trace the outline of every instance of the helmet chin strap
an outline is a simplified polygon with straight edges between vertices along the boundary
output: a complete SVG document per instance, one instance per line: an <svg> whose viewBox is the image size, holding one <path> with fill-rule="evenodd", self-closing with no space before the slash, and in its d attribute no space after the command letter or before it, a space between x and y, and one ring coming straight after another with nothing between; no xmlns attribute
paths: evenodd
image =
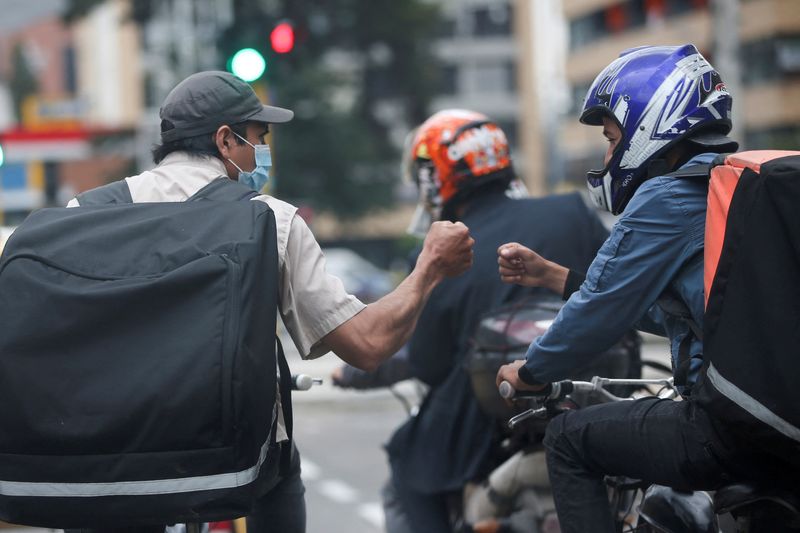
<svg viewBox="0 0 800 533"><path fill-rule="evenodd" d="M611 186L611 178L609 172L609 164L602 169L598 169L587 171L587 187L592 201L596 207L612 212L612 202L610 184ZM594 186L592 181L599 184Z"/></svg>
<svg viewBox="0 0 800 533"><path fill-rule="evenodd" d="M612 211L611 202L612 202L610 188L610 177L607 172L599 171L590 171L590 173L598 173L602 178L602 184L597 186L592 185L591 183L587 181L587 185L590 197L594 205L599 208L610 212Z"/></svg>

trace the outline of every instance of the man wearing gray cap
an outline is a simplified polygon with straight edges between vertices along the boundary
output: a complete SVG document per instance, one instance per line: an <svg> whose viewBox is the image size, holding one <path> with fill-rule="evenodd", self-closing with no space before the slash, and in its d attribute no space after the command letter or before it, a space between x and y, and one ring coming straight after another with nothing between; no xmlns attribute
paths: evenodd
<svg viewBox="0 0 800 533"><path fill-rule="evenodd" d="M252 200L266 202L275 213L279 262L279 313L299 352L304 359L316 358L330 351L355 367L371 370L394 353L407 341L432 290L444 278L459 275L471 266L473 242L466 227L462 223L436 222L429 232L415 269L392 293L367 306L345 291L340 279L326 273L324 256L314 237L294 206L267 195L259 195ZM166 98L160 110L162 143L152 150L156 168L125 179L133 202L182 202L222 175L246 184L258 192L265 184L271 162L269 150L263 139L271 124L289 122L293 116L292 111L262 104L249 85L229 73L212 71L194 74L177 85ZM256 505L247 523L249 533L270 532L292 533L305 531L305 506L298 458L295 449L290 470ZM279 414L277 439L284 446L290 445L283 420ZM80 196L70 202L70 206L80 205Z"/></svg>

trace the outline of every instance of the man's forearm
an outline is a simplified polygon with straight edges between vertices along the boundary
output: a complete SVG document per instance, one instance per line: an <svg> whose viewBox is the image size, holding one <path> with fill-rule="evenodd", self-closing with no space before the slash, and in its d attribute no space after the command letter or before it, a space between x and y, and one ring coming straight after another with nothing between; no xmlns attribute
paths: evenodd
<svg viewBox="0 0 800 533"><path fill-rule="evenodd" d="M437 221L431 226L414 270L393 292L372 304L325 336L322 340L326 346L334 351L341 359L360 369L370 371L394 353L409 339L419 317L433 289L442 279L459 275L471 266L473 258L472 247L474 243L466 226L459 222Z"/></svg>
<svg viewBox="0 0 800 533"><path fill-rule="evenodd" d="M370 371L397 352L409 339L414 330L418 319L434 287L441 281L442 277L430 263L420 260L417 267L393 292L373 303L326 337L325 342L339 357L355 367Z"/></svg>

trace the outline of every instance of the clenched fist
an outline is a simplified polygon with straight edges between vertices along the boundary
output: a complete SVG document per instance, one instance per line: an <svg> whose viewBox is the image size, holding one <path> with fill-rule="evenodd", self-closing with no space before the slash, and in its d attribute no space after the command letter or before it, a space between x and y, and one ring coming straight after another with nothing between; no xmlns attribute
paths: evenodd
<svg viewBox="0 0 800 533"><path fill-rule="evenodd" d="M470 236L468 228L461 222L438 221L433 223L425 239L419 261L424 262L430 262L433 270L442 277L454 277L460 275L471 267L473 260L473 249L474 241Z"/></svg>
<svg viewBox="0 0 800 533"><path fill-rule="evenodd" d="M545 287L560 295L563 291L568 272L568 269L545 259L534 251L518 243L508 243L498 247L498 257L499 273L502 281L506 283L534 287Z"/></svg>

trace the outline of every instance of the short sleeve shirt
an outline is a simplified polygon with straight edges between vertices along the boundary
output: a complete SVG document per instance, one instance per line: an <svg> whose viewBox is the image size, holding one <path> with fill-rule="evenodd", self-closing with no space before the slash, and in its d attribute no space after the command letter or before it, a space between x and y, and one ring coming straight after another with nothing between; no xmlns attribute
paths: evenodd
<svg viewBox="0 0 800 533"><path fill-rule="evenodd" d="M325 259L319 244L302 218L298 216L296 207L268 195L261 195L253 199L268 204L275 214L279 263L279 311L283 322L302 358L309 359L324 355L330 350L322 341L323 337L364 309L365 305L345 290L341 280L327 273L325 267ZM194 156L184 152L172 152L154 169L126 179L134 203L147 202L175 202L184 201L215 179L227 175L222 161L212 157ZM80 205L74 198L67 207Z"/></svg>

